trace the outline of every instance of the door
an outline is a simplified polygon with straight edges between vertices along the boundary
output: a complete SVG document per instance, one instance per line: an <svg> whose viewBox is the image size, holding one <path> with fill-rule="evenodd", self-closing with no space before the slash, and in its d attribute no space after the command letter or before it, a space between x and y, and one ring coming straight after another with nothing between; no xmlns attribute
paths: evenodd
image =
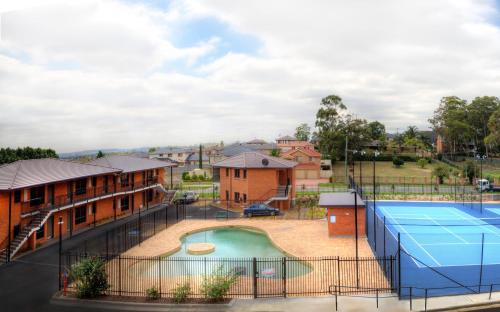
<svg viewBox="0 0 500 312"><path fill-rule="evenodd" d="M50 215L52 216L47 220L47 239L49 239L53 238L54 234L54 215Z"/></svg>
<svg viewBox="0 0 500 312"><path fill-rule="evenodd" d="M48 184L48 203L53 206L54 204L54 184L50 184L49 186Z"/></svg>
<svg viewBox="0 0 500 312"><path fill-rule="evenodd" d="M284 295L286 282L285 261L281 258L260 258L256 260L256 268L255 272L256 280L256 297L283 297Z"/></svg>

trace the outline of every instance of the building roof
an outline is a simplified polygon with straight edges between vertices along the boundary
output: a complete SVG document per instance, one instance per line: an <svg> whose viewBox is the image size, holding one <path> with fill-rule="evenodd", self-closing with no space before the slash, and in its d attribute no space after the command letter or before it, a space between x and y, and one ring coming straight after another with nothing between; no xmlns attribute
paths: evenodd
<svg viewBox="0 0 500 312"><path fill-rule="evenodd" d="M277 140L281 141L282 140L293 141L301 141L299 140L295 137L289 135L285 135L285 136L280 137L275 140L279 141Z"/></svg>
<svg viewBox="0 0 500 312"><path fill-rule="evenodd" d="M112 155L110 156L106 156L92 160L89 164L102 166L111 168L115 168L120 170L124 173L153 169L172 166L175 165L169 162L153 159L148 159L135 157L124 155Z"/></svg>
<svg viewBox="0 0 500 312"><path fill-rule="evenodd" d="M319 200L319 207L355 207L354 193L349 192L339 192L335 193L321 193ZM361 197L356 192L357 202L357 206L364 206L365 204Z"/></svg>
<svg viewBox="0 0 500 312"><path fill-rule="evenodd" d="M155 151L150 153L150 154L154 155L159 154L178 153L191 153L193 152L193 148L189 148L173 147L160 147L162 148L157 148Z"/></svg>
<svg viewBox="0 0 500 312"><path fill-rule="evenodd" d="M222 154L227 157L229 157L237 155L246 152L272 150L277 148L277 145L274 143L256 144L240 143L236 143L224 147Z"/></svg>
<svg viewBox="0 0 500 312"><path fill-rule="evenodd" d="M297 152L301 152L311 157L321 157L321 153L320 153L315 150L307 148L296 148L298 149L293 149L289 150L281 155L281 157L285 158L292 155Z"/></svg>
<svg viewBox="0 0 500 312"><path fill-rule="evenodd" d="M245 152L238 155L217 162L212 165L214 167L220 167L243 168L292 168L298 164L295 162L276 157L270 156L257 152Z"/></svg>
<svg viewBox="0 0 500 312"><path fill-rule="evenodd" d="M52 158L46 158L44 159L20 160L13 163L7 164L0 166L0 190L18 189L62 181L97 175L116 173L120 173L118 169L91 164L85 164Z"/></svg>
<svg viewBox="0 0 500 312"><path fill-rule="evenodd" d="M191 153L186 159L186 161L199 161L199 153ZM209 161L209 160L208 156L203 153L202 154L202 161Z"/></svg>

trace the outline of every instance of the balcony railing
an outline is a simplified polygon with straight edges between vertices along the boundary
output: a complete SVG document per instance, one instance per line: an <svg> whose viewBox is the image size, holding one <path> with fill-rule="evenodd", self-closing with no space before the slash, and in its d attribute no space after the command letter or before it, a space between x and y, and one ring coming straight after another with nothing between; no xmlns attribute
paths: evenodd
<svg viewBox="0 0 500 312"><path fill-rule="evenodd" d="M32 213L42 209L56 209L68 205L92 199L97 197L135 190L154 185L158 183L158 177L156 176L145 180L146 184L140 183L130 184L123 186L117 184L115 193L114 185L88 188L83 192L74 192L71 194L66 194L54 197L53 202L39 203L32 201L23 201L21 204L21 213L24 214Z"/></svg>

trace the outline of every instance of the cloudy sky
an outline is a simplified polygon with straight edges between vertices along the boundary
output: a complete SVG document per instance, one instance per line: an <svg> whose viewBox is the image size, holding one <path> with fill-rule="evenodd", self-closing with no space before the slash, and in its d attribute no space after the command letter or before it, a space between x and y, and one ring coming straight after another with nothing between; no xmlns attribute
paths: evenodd
<svg viewBox="0 0 500 312"><path fill-rule="evenodd" d="M155 146L241 140L260 138L271 140L282 134L292 133L297 124L304 122L312 124L321 98L333 93L341 96L351 112L359 117L383 121L390 132L413 124L424 130L441 97L452 94L469 99L479 95L500 95L500 0L393 0L237 1L231 0L175 1L135 0L41 1L5 0L0 3L1 21L0 64L0 147L28 145L50 147L62 152L93 148Z"/></svg>

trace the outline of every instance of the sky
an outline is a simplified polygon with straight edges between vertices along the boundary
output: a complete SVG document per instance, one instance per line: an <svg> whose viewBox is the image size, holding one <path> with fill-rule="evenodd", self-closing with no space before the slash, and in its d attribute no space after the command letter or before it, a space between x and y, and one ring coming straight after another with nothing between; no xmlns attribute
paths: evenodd
<svg viewBox="0 0 500 312"><path fill-rule="evenodd" d="M60 152L99 148L120 148L196 144L202 142L245 141L257 138L273 140L280 135L293 134L295 127L304 122L313 125L321 98L331 94L340 95L351 113L357 117L384 122L389 132L395 132L414 124L422 130L429 128L428 119L443 96L456 95L471 101L476 96L500 94L500 0L385 0L369 1L357 0L273 1L195 0L77 0L67 1L1 0L0 5L0 147L36 146L53 148Z"/></svg>

